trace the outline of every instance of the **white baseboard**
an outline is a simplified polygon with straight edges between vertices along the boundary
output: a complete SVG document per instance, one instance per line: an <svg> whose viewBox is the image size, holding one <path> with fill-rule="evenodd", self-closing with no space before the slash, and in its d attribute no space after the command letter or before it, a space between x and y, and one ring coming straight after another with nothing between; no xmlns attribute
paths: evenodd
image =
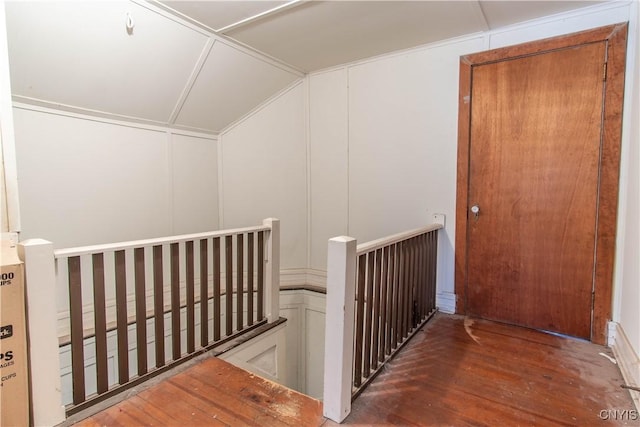
<svg viewBox="0 0 640 427"><path fill-rule="evenodd" d="M612 321L608 321L607 324L607 346L612 348L615 343L616 335L616 333L618 325L617 323Z"/></svg>
<svg viewBox="0 0 640 427"><path fill-rule="evenodd" d="M313 269L307 269L307 283L310 285L321 287L326 289L327 274L326 271Z"/></svg>
<svg viewBox="0 0 640 427"><path fill-rule="evenodd" d="M310 269L298 268L300 269L285 269L281 270L281 287L292 287L309 285L324 288L326 288L326 273L325 271Z"/></svg>
<svg viewBox="0 0 640 427"><path fill-rule="evenodd" d="M609 342L617 361L626 384L632 386L636 387L640 386L640 358L629 341L622 327L619 323L611 322L609 323L615 325L615 332L612 336L613 340ZM630 394L638 411L640 411L640 392L632 390L630 390Z"/></svg>
<svg viewBox="0 0 640 427"><path fill-rule="evenodd" d="M284 269L280 271L280 286L283 287L298 286L302 286L307 285L307 269L300 268L298 269Z"/></svg>
<svg viewBox="0 0 640 427"><path fill-rule="evenodd" d="M281 270L281 287L291 287L308 285L327 289L326 288L326 271L313 269L285 269ZM455 313L456 307L456 294L449 292L441 292L436 295L436 304L440 311L447 313Z"/></svg>
<svg viewBox="0 0 640 427"><path fill-rule="evenodd" d="M455 313L456 307L456 296L454 293L446 292L437 293L436 298L436 304L441 312L452 314Z"/></svg>

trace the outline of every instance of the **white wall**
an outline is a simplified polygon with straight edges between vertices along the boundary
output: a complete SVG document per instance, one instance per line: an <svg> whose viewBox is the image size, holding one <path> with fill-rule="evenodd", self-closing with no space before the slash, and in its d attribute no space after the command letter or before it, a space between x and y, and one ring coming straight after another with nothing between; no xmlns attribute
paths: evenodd
<svg viewBox="0 0 640 427"><path fill-rule="evenodd" d="M23 228L21 239L42 238L52 241L56 248L131 240L261 224L265 217L278 217L282 222L282 268L306 268L307 234L306 153L303 85L298 83L283 92L224 132L219 138L213 136L87 116L20 104L14 108Z"/></svg>
<svg viewBox="0 0 640 427"><path fill-rule="evenodd" d="M266 217L275 217L281 219L281 269L304 268L307 264L307 203L306 180L306 156L304 106L305 98L302 84L298 83L227 130L220 135L221 153L221 177L220 181L221 201L221 228L227 229L258 224Z"/></svg>
<svg viewBox="0 0 640 427"><path fill-rule="evenodd" d="M286 324L281 324L226 352L219 356L219 358L245 370L256 374L262 377L286 386L290 386L290 381L287 376L287 367L291 364L287 359L286 343L287 339L286 330Z"/></svg>
<svg viewBox="0 0 640 427"><path fill-rule="evenodd" d="M444 213L448 219L439 242L438 288L440 307L453 312L453 285L457 140L458 72L460 55L483 49L483 37L473 37L386 56L310 76L311 223L311 268L326 270L327 239L346 233L362 242L429 224L434 213Z"/></svg>
<svg viewBox="0 0 640 427"><path fill-rule="evenodd" d="M626 122L623 131L623 142L627 144L622 153L622 193L618 230L618 246L616 270L616 299L614 307L614 321L618 322L618 333L614 340L618 356L626 361L626 365L621 367L628 383L637 385L640 381L640 212L640 56L637 51L640 44L640 32L637 27L640 20L640 7L636 2L630 26L630 35L628 60L627 93L624 115ZM640 393L631 394L635 397L636 404L640 410Z"/></svg>
<svg viewBox="0 0 640 427"><path fill-rule="evenodd" d="M326 240L345 233L364 241L431 222L431 213L446 213L448 222L441 238L438 277L439 304L446 310L453 310L453 259L457 126L458 61L460 55L627 20L629 16L629 4L610 4L580 13L574 12L497 31L451 40L359 62L308 76L308 85L297 83L221 133L219 156L210 140L171 134L164 129L132 125L17 109L20 187L24 192L24 238L41 237L53 240L57 247L129 239L255 224L270 215L282 219L282 269L326 269Z"/></svg>
<svg viewBox="0 0 640 427"><path fill-rule="evenodd" d="M0 2L0 200L0 231L4 233L9 231L16 232L20 230L20 219L15 152L13 116L11 101L11 85L10 80L5 12L5 2Z"/></svg>
<svg viewBox="0 0 640 427"><path fill-rule="evenodd" d="M351 64L310 75L310 128L309 132L311 163L311 268L326 270L326 238L347 233L362 242L430 223L433 212L447 215L445 230L439 241L438 280L438 304L444 311L453 311L455 307L454 284L454 247L457 139L457 125L459 56L466 54L583 30L629 20L629 3L616 3L539 20L491 32L476 34Z"/></svg>
<svg viewBox="0 0 640 427"><path fill-rule="evenodd" d="M631 90L632 95L632 105L627 117L632 121L629 143L628 162L629 160L627 199L625 225L625 245L621 251L624 255L621 288L620 322L623 326L627 335L634 347L636 354L640 354L640 218L640 56L636 50L640 44L640 32L637 25L640 21L640 7L636 6L635 44L636 48L635 57L634 83Z"/></svg>
<svg viewBox="0 0 640 427"><path fill-rule="evenodd" d="M173 175L172 191L173 205L173 234L184 234L201 231L218 229L218 161L217 142L213 140L176 134L171 136L170 144ZM250 225L262 224L260 221Z"/></svg>
<svg viewBox="0 0 640 427"><path fill-rule="evenodd" d="M323 399L323 387L324 357L325 315L326 295L306 290L288 290L280 292L280 315L288 319L286 324L287 368L287 378L289 387L318 399Z"/></svg>
<svg viewBox="0 0 640 427"><path fill-rule="evenodd" d="M75 115L67 115L53 111L37 111L28 107L14 108L19 187L21 194L22 239L43 238L52 241L57 248L166 236L181 233L214 230L218 228L217 186L217 151L216 140L173 134L162 128L147 128Z"/></svg>
<svg viewBox="0 0 640 427"><path fill-rule="evenodd" d="M316 74L309 79L309 113L310 199L310 269L326 270L327 242L332 237L348 234L349 181L348 170L348 106L347 95L348 74L346 69L339 69L334 72Z"/></svg>

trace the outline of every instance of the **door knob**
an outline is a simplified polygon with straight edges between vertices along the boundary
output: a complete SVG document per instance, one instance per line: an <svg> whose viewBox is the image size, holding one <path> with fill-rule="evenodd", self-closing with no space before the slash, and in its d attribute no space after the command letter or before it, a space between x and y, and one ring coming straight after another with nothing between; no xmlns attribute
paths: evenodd
<svg viewBox="0 0 640 427"><path fill-rule="evenodd" d="M477 221L479 217L479 215L480 209L478 205L473 205L470 209L474 216L474 219Z"/></svg>

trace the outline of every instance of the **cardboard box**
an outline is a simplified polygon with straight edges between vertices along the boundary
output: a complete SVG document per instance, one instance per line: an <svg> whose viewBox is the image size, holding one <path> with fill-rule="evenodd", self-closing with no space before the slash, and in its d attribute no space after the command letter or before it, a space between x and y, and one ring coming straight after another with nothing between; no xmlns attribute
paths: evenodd
<svg viewBox="0 0 640 427"><path fill-rule="evenodd" d="M18 259L17 248L12 242L3 240L0 258L0 382L0 426L29 426L28 367L27 360L24 273L23 263Z"/></svg>

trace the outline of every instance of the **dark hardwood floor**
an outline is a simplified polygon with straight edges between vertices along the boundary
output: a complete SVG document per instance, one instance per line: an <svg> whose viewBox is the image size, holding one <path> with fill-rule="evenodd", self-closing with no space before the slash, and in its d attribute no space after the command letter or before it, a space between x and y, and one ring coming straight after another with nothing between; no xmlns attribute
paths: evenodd
<svg viewBox="0 0 640 427"><path fill-rule="evenodd" d="M640 420L627 390L620 387L623 382L619 369L609 358L614 356L608 349L590 343L491 322L438 314L415 336L353 404L352 412L342 425L463 426L565 426L640 425ZM253 375L218 359L210 358L137 394L81 422L81 426L203 426L207 425L252 426L336 426L333 422L322 417L322 406L318 401Z"/></svg>
<svg viewBox="0 0 640 427"><path fill-rule="evenodd" d="M322 415L322 406L321 402L240 369L222 360L212 357L139 393L135 396L123 401L76 424L80 426L268 426L279 426L322 425L325 419Z"/></svg>
<svg viewBox="0 0 640 427"><path fill-rule="evenodd" d="M351 414L343 425L384 425L473 426L561 426L640 425L639 413L633 411L634 407L628 391L619 386L624 383L619 369L609 358L614 356L609 349L590 343L503 324L448 315L438 314L404 348L354 403Z"/></svg>

